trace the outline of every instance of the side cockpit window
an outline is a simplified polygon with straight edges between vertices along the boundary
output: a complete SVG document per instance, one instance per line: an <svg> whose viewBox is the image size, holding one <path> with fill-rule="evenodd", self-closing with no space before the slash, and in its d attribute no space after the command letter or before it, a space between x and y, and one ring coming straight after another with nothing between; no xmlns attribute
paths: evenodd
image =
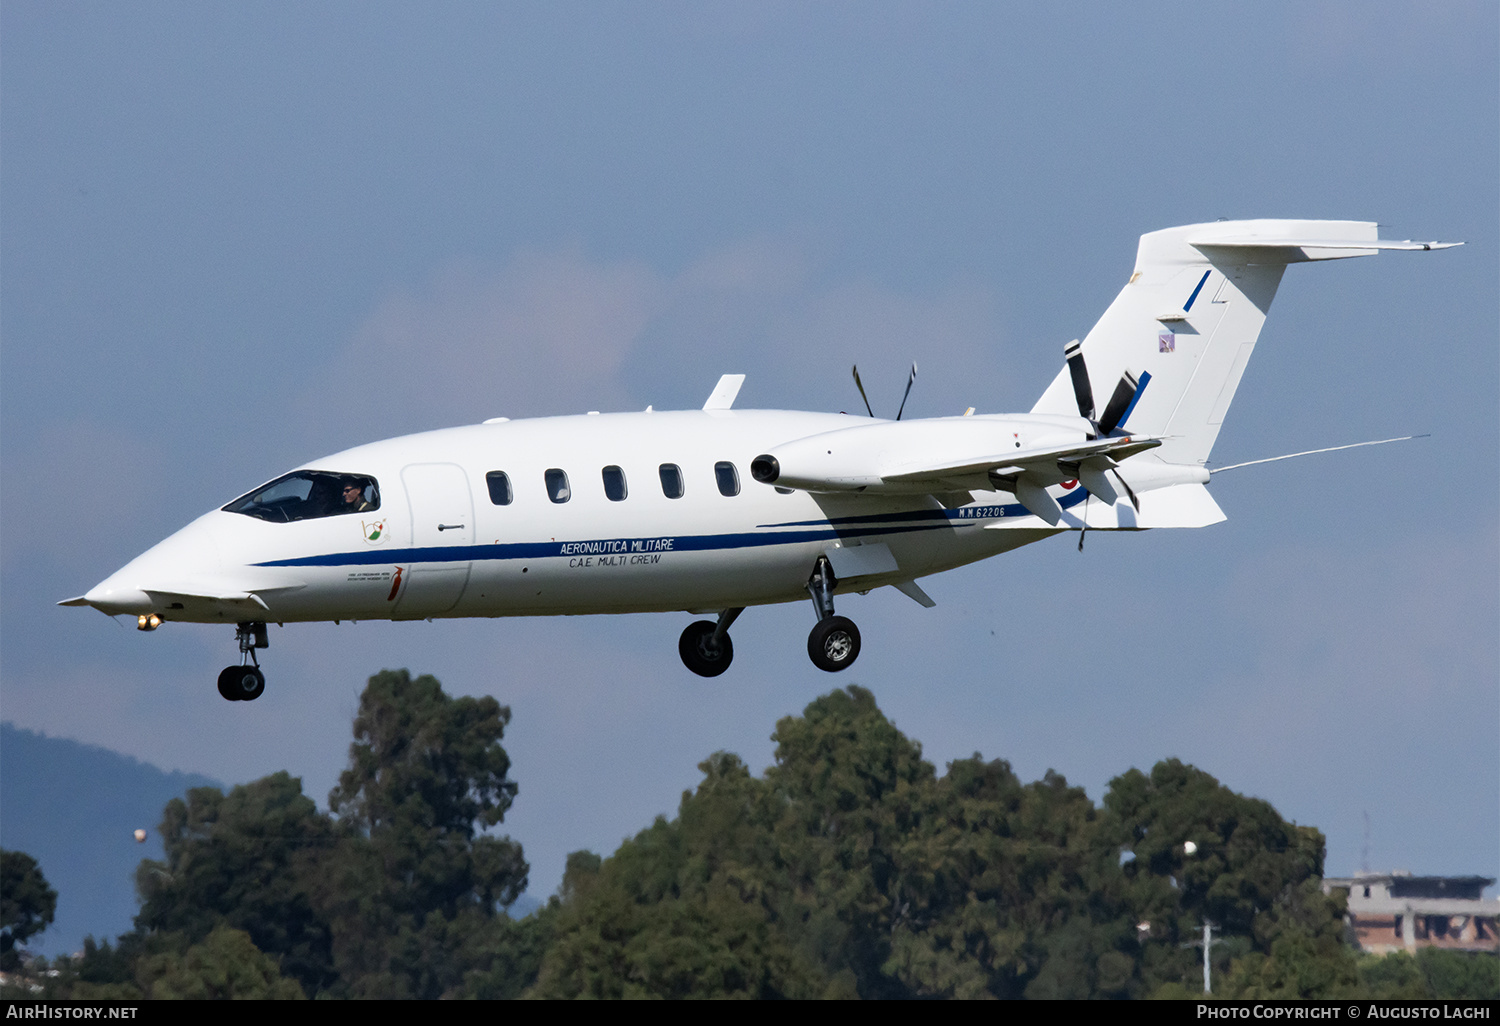
<svg viewBox="0 0 1500 1026"><path fill-rule="evenodd" d="M370 476L318 471L296 471L276 479L222 507L225 512L237 513L276 523L289 522L378 510L380 506L378 482Z"/></svg>

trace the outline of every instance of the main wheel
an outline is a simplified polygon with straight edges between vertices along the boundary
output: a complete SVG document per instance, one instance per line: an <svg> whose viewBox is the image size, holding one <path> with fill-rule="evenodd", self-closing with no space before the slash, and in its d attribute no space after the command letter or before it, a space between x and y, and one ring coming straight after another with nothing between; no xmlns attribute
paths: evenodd
<svg viewBox="0 0 1500 1026"><path fill-rule="evenodd" d="M833 672L844 670L854 663L860 651L861 641L858 629L852 621L843 616L832 616L820 621L812 630L808 639L808 652L813 664L824 671Z"/></svg>
<svg viewBox="0 0 1500 1026"><path fill-rule="evenodd" d="M723 635L716 646L711 640L716 627L715 622L703 620L692 623L682 633L679 640L679 654L685 666L694 673L704 677L712 677L722 674L729 666L733 657L733 647L729 635Z"/></svg>
<svg viewBox="0 0 1500 1026"><path fill-rule="evenodd" d="M222 697L230 701L252 701L259 697L265 689L265 677L258 667L250 666L229 666L222 671L218 679L218 690Z"/></svg>

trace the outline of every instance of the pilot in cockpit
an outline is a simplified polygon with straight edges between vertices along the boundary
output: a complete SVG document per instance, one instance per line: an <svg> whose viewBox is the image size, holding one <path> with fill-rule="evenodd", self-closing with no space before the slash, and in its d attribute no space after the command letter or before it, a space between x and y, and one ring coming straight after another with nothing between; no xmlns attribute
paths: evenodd
<svg viewBox="0 0 1500 1026"><path fill-rule="evenodd" d="M348 513L369 511L375 508L365 497L364 487L356 481L346 481L343 486L343 506L340 512Z"/></svg>

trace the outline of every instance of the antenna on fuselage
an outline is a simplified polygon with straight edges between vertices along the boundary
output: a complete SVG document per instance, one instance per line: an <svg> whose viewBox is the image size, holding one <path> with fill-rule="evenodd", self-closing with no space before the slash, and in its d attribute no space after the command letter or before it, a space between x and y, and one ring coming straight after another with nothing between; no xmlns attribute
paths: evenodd
<svg viewBox="0 0 1500 1026"><path fill-rule="evenodd" d="M910 394L917 372L917 365L914 361L911 367L909 379L895 420L900 421L907 400ZM858 371L857 365L853 365L852 370L853 379L866 406L867 412L873 420L874 415Z"/></svg>
<svg viewBox="0 0 1500 1026"><path fill-rule="evenodd" d="M907 386L900 406L896 420L899 421L904 410L904 405L908 398L917 374L917 364L913 362L911 369Z"/></svg>
<svg viewBox="0 0 1500 1026"><path fill-rule="evenodd" d="M859 392L866 406L868 415L873 419L873 412L871 408L860 378L856 364L852 368L853 378Z"/></svg>

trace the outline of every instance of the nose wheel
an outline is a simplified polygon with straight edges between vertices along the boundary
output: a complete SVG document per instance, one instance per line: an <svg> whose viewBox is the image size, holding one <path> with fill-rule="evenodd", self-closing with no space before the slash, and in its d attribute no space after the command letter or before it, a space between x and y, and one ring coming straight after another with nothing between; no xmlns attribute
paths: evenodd
<svg viewBox="0 0 1500 1026"><path fill-rule="evenodd" d="M264 673L256 666L228 666L220 674L218 680L218 690L222 697L230 701L250 701L260 697L265 687Z"/></svg>
<svg viewBox="0 0 1500 1026"><path fill-rule="evenodd" d="M219 675L217 685L220 696L229 701L252 701L260 697L265 688L265 677L258 665L256 650L268 647L267 628L265 622L248 622L236 624L236 637L241 654L241 664L228 666Z"/></svg>

